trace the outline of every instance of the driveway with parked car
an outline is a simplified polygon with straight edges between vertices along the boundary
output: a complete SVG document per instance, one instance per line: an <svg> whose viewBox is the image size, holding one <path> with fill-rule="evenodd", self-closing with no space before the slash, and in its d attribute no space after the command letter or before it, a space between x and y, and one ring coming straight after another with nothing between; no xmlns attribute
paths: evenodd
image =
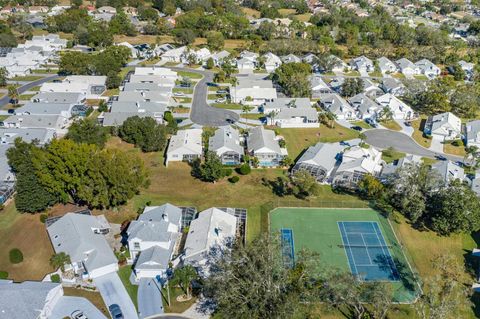
<svg viewBox="0 0 480 319"><path fill-rule="evenodd" d="M93 280L103 299L107 307L111 308L112 305L118 305L124 318L127 319L138 319L137 312L133 303L125 287L122 282L117 273L111 273L96 278ZM119 319L123 317L119 317Z"/></svg>
<svg viewBox="0 0 480 319"><path fill-rule="evenodd" d="M56 304L54 309L53 309L51 318L60 318L83 319L106 319L102 312L95 307L91 302L84 298L80 297L66 296L62 296Z"/></svg>

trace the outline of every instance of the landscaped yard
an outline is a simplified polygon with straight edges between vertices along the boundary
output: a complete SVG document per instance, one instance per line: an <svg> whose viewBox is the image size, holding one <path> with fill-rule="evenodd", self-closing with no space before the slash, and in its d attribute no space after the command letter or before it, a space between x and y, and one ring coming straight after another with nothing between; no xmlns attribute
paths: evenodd
<svg viewBox="0 0 480 319"><path fill-rule="evenodd" d="M446 142L443 147L444 152L450 154L460 156L464 156L466 155L465 148L463 145L457 146L454 145L450 142Z"/></svg>
<svg viewBox="0 0 480 319"><path fill-rule="evenodd" d="M423 130L426 120L425 116L416 120L411 122L412 127L414 128L414 132L412 136L413 139L419 144L424 147L429 148L431 144L431 139L428 138L423 136Z"/></svg>
<svg viewBox="0 0 480 319"><path fill-rule="evenodd" d="M32 73L37 74L56 74L58 73L58 69L35 69L37 70L32 70Z"/></svg>
<svg viewBox="0 0 480 319"><path fill-rule="evenodd" d="M183 77L187 77L191 79L201 79L203 76L201 74L187 71L177 71L178 76Z"/></svg>
<svg viewBox="0 0 480 319"><path fill-rule="evenodd" d="M173 88L172 91L174 93L181 93L179 92L186 94L193 94L193 88Z"/></svg>
<svg viewBox="0 0 480 319"><path fill-rule="evenodd" d="M100 310L105 316L109 317L110 315L106 306L99 292L91 291L69 287L65 287L63 288L64 292L64 295L69 296L82 297L87 299L88 300Z"/></svg>
<svg viewBox="0 0 480 319"><path fill-rule="evenodd" d="M336 124L334 128L330 128L322 124L319 128L288 128L282 129L278 128L274 130L284 137L286 142L286 146L289 154L288 155L291 159L295 159L308 147L318 142L335 142L353 139L358 137L358 132L344 127L340 125Z"/></svg>
<svg viewBox="0 0 480 319"><path fill-rule="evenodd" d="M163 303L165 308L165 312L170 313L181 313L185 311L189 308L196 302L197 298L193 297L189 300L184 302L180 302L176 301L177 297L185 294L181 288L177 287L172 287L174 288L170 288L170 304L169 306L166 299L164 299ZM168 295L166 289L163 289L163 295L166 296Z"/></svg>
<svg viewBox="0 0 480 319"><path fill-rule="evenodd" d="M360 121L355 121L351 123L352 125L362 127L360 128L366 129L370 129L373 127L369 125L369 124L362 120L358 120Z"/></svg>
<svg viewBox="0 0 480 319"><path fill-rule="evenodd" d="M219 108L228 109L236 110L240 110L242 109L242 105L233 103L215 103L211 104L211 106Z"/></svg>
<svg viewBox="0 0 480 319"><path fill-rule="evenodd" d="M43 78L43 76L32 75L29 75L25 76L18 76L10 78L9 80L14 81L33 81L38 80Z"/></svg>
<svg viewBox="0 0 480 319"><path fill-rule="evenodd" d="M40 214L21 214L17 212L13 200L0 212L0 242L0 271L7 271L10 278L16 281L33 280L41 280L48 273L55 270L49 265L49 260L53 253L53 250L44 224L40 223ZM15 265L10 263L9 258L9 251L14 248L19 248L23 254L24 260L20 263Z"/></svg>
<svg viewBox="0 0 480 319"><path fill-rule="evenodd" d="M136 285L131 284L130 280L129 280L132 269L130 265L126 265L119 268L118 274L129 295L133 302L136 308L138 309L137 300L138 286Z"/></svg>
<svg viewBox="0 0 480 319"><path fill-rule="evenodd" d="M401 131L402 129L400 125L395 121L393 120L389 120L391 121L385 121L381 122L381 125L388 129L395 131Z"/></svg>
<svg viewBox="0 0 480 319"><path fill-rule="evenodd" d="M115 89L108 89L101 95L104 96L109 96L107 97L118 95L119 93L119 89L117 88L113 88Z"/></svg>
<svg viewBox="0 0 480 319"><path fill-rule="evenodd" d="M396 150L392 148L393 149L387 149L382 151L382 158L385 162L390 163L401 158L405 157L406 155L405 153L397 151Z"/></svg>
<svg viewBox="0 0 480 319"><path fill-rule="evenodd" d="M37 94L23 94L18 97L20 101L21 100L29 100L34 96Z"/></svg>

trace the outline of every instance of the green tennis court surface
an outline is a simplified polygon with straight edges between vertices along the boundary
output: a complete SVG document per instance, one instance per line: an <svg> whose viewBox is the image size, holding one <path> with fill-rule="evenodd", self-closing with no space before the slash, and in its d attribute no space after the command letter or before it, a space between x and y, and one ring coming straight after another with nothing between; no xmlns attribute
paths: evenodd
<svg viewBox="0 0 480 319"><path fill-rule="evenodd" d="M272 231L279 232L283 229L291 230L290 236L295 239L293 252L297 253L303 248L317 252L321 263L328 267L334 267L351 272L351 266L356 263L362 265L360 250L353 255L347 256L352 249L344 243L346 232L343 239L339 224L353 222L365 222L378 225L376 233L380 237L384 256L390 256L393 262L384 272L395 271L395 277L391 283L394 290L395 301L404 303L411 302L415 299L417 287L413 274L408 265L401 248L396 239L388 220L372 209L336 209L314 208L276 208L270 214L270 226ZM370 280L376 280L385 281L385 278L372 276ZM373 243L371 248L367 249L371 252L377 248ZM355 275L362 277L362 274L354 271ZM363 273L363 279L369 280ZM374 263L370 257L369 262ZM353 237L354 234L347 234Z"/></svg>

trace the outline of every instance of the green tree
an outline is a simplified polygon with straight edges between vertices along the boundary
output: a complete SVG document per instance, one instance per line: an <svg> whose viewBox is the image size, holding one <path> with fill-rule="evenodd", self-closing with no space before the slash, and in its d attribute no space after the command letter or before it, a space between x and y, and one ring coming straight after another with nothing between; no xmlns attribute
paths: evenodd
<svg viewBox="0 0 480 319"><path fill-rule="evenodd" d="M311 92L309 78L311 74L311 66L306 63L283 63L280 67L276 69L273 75L273 79L280 85L282 86L285 92L288 96L295 97L311 97Z"/></svg>
<svg viewBox="0 0 480 319"><path fill-rule="evenodd" d="M216 311L220 318L307 318L306 311L309 307L313 296L309 283L316 277L319 266L315 255L299 252L294 269L290 269L285 266L282 258L280 244L277 236L273 237L262 235L253 240L249 245L236 245L233 250L227 250L220 254L209 254L209 264L213 265L209 268L209 277L206 279L204 293L206 297L211 299L217 306Z"/></svg>
<svg viewBox="0 0 480 319"><path fill-rule="evenodd" d="M206 63L206 64L205 68L208 69L213 69L215 65L213 59L214 58L209 58Z"/></svg>
<svg viewBox="0 0 480 319"><path fill-rule="evenodd" d="M196 35L195 35L194 31L193 31L189 29L174 29L173 32L175 37L175 41L180 44L183 45L188 45L193 43L195 39Z"/></svg>
<svg viewBox="0 0 480 319"><path fill-rule="evenodd" d="M188 265L187 265L180 268L177 268L174 272L173 279L172 277L171 283L174 285L179 285L184 292L185 292L187 299L191 298L191 290L192 284L191 286L192 281L198 278L198 275L196 271L192 266Z"/></svg>
<svg viewBox="0 0 480 319"><path fill-rule="evenodd" d="M215 31L211 31L207 33L207 45L210 50L218 51L223 49L224 45L224 38L222 33L220 32Z"/></svg>
<svg viewBox="0 0 480 319"><path fill-rule="evenodd" d="M358 185L358 190L362 197L369 199L377 199L381 198L384 193L385 190L383 185L378 179L373 176L369 174L366 174L360 181Z"/></svg>
<svg viewBox="0 0 480 319"><path fill-rule="evenodd" d="M453 233L470 233L480 229L480 202L478 198L468 185L459 180L456 180L451 182L444 188L435 194L429 201L429 213L431 221L431 228L438 233L442 235L447 236Z"/></svg>
<svg viewBox="0 0 480 319"><path fill-rule="evenodd" d="M67 139L70 139L78 143L94 144L101 148L103 148L108 138L108 134L104 127L103 127L94 119L87 118L76 121L72 123L66 136Z"/></svg>
<svg viewBox="0 0 480 319"><path fill-rule="evenodd" d="M144 152L154 152L163 150L166 145L166 126L159 124L151 117L140 118L139 116L134 116L127 119L119 128L119 136L128 143L131 143L138 147Z"/></svg>
<svg viewBox="0 0 480 319"><path fill-rule="evenodd" d="M11 97L9 98L15 102L12 104L16 105L18 103L18 99L19 95L18 90L16 85L9 85L7 86L8 96Z"/></svg>
<svg viewBox="0 0 480 319"><path fill-rule="evenodd" d="M457 62L452 68L453 70L453 74L455 81L462 81L466 78L466 74L464 70L462 68Z"/></svg>
<svg viewBox="0 0 480 319"><path fill-rule="evenodd" d="M124 10L121 10L110 20L109 25L109 30L114 34L121 34L129 36L135 36L137 32L136 32L135 28L127 16L123 11Z"/></svg>
<svg viewBox="0 0 480 319"><path fill-rule="evenodd" d="M351 97L362 92L363 92L364 87L363 80L359 78L346 78L343 83L341 88L341 92L342 96L347 97Z"/></svg>
<svg viewBox="0 0 480 319"><path fill-rule="evenodd" d="M0 67L0 87L5 87L7 84L8 72L6 68L4 67Z"/></svg>
<svg viewBox="0 0 480 319"><path fill-rule="evenodd" d="M107 88L110 89L118 88L122 82L122 80L118 74L118 73L114 71L110 71L107 75L106 84Z"/></svg>
<svg viewBox="0 0 480 319"><path fill-rule="evenodd" d="M302 198L306 198L310 196L317 196L320 191L320 186L312 175L305 170L300 170L296 172L291 176L292 188L292 192L298 197Z"/></svg>
<svg viewBox="0 0 480 319"><path fill-rule="evenodd" d="M60 252L51 256L50 260L50 264L55 270L59 268L60 268L63 273L65 270L65 266L66 264L70 264L71 262L70 256L64 252Z"/></svg>
<svg viewBox="0 0 480 319"><path fill-rule="evenodd" d="M202 164L199 159L193 164L192 169L192 175L206 182L212 182L214 183L219 180L225 177L225 171L222 164L221 160L215 152L208 151L205 156L204 162Z"/></svg>

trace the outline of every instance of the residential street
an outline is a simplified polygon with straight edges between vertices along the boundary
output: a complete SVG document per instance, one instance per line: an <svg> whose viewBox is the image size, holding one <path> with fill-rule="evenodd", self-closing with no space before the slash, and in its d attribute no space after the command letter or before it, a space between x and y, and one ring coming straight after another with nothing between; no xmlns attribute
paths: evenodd
<svg viewBox="0 0 480 319"><path fill-rule="evenodd" d="M137 312L133 303L125 287L122 282L117 273L114 272L109 274L98 277L93 280L103 299L107 307L113 304L118 304L120 307L123 314L124 318L129 319L138 319Z"/></svg>
<svg viewBox="0 0 480 319"><path fill-rule="evenodd" d="M49 81L54 80L60 77L59 75L52 75L28 83L18 88L18 93L21 94L36 86L38 86L44 83ZM4 97L0 98L0 108L4 106L9 103L10 99L7 94Z"/></svg>
<svg viewBox="0 0 480 319"><path fill-rule="evenodd" d="M366 141L369 144L373 146L381 149L385 149L391 147L398 151L411 154L418 155L423 157L427 157L434 158L438 153L425 148L416 143L413 139L405 134L398 132L388 130L384 129L372 129L364 132L367 138ZM463 157L455 156L454 155L442 154L447 158L453 161L463 161Z"/></svg>
<svg viewBox="0 0 480 319"><path fill-rule="evenodd" d="M239 120L239 115L232 111L213 107L207 104L207 100L208 88L207 84L213 81L214 72L176 67L171 67L169 68L175 71L186 71L203 75L203 77L196 85L194 92L190 118L194 123L205 126L223 126L231 124Z"/></svg>

